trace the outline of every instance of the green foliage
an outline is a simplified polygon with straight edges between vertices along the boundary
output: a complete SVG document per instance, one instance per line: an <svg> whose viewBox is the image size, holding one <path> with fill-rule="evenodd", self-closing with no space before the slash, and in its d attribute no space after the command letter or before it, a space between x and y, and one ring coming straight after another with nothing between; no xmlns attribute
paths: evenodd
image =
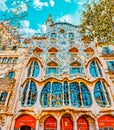
<svg viewBox="0 0 114 130"><path fill-rule="evenodd" d="M20 28L20 21L24 19L28 14L28 8L30 8L30 0L26 0L20 1L22 0L18 1L12 0L10 2L10 6L8 10L7 9L7 14L6 11L3 15L3 18L0 22L3 23L7 22L7 21L13 26ZM22 6L23 3L24 6Z"/></svg>
<svg viewBox="0 0 114 130"><path fill-rule="evenodd" d="M100 0L100 2L99 3L95 3L92 5L87 5L86 11L83 12L82 17L81 29L81 33L88 36L90 41L92 41L96 38L97 38L99 42L105 43L107 43L105 42L114 44L114 0Z"/></svg>

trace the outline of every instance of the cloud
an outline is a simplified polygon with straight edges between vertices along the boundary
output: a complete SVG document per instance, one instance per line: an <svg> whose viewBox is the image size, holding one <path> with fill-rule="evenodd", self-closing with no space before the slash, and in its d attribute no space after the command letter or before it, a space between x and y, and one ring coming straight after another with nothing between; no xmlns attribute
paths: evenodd
<svg viewBox="0 0 114 130"><path fill-rule="evenodd" d="M26 20L22 20L24 21L21 21L21 28L18 30L19 32L20 33L26 37L30 37L34 35L36 32L36 30L30 28L30 22Z"/></svg>
<svg viewBox="0 0 114 130"><path fill-rule="evenodd" d="M75 25L79 25L80 24L80 20L81 14L80 12L81 8L82 7L78 8L75 12L71 14L67 14L60 17L56 19L56 22L67 22Z"/></svg>
<svg viewBox="0 0 114 130"><path fill-rule="evenodd" d="M64 0L65 2L69 2L70 4L71 0Z"/></svg>
<svg viewBox="0 0 114 130"><path fill-rule="evenodd" d="M46 33L46 25L44 24L38 24L38 28L39 29L35 30L31 28L30 27L30 22L26 20L22 20L24 21L21 21L21 27L22 28L18 29L19 33L26 37L31 37L35 34L39 33L43 34L41 33Z"/></svg>
<svg viewBox="0 0 114 130"><path fill-rule="evenodd" d="M42 7L46 6L44 7L46 7L50 6L48 4L48 2L42 2L39 0L34 0L33 3L34 7L38 9L42 9Z"/></svg>
<svg viewBox="0 0 114 130"><path fill-rule="evenodd" d="M40 33L46 33L46 25L44 24L38 24L38 28L37 32Z"/></svg>
<svg viewBox="0 0 114 130"><path fill-rule="evenodd" d="M55 4L54 0L50 0L50 2L49 2L52 8L53 6L54 8L54 4Z"/></svg>
<svg viewBox="0 0 114 130"><path fill-rule="evenodd" d="M14 1L12 4L13 8L10 9L10 12L12 12L16 14L21 14L19 13L26 12L28 9L27 4L25 2L21 1L22 2L16 1L18 2Z"/></svg>
<svg viewBox="0 0 114 130"><path fill-rule="evenodd" d="M33 2L34 8L38 9L39 10L40 10L44 7L50 7L48 6L54 7L55 3L54 0L50 0L47 2L42 2L39 0L34 0Z"/></svg>
<svg viewBox="0 0 114 130"><path fill-rule="evenodd" d="M0 11L6 11L8 9L5 3L7 0L0 0Z"/></svg>

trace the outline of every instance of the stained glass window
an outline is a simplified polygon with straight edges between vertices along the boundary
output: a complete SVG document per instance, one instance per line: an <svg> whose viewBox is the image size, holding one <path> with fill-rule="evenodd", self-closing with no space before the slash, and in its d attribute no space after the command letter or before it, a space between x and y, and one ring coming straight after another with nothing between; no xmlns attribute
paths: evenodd
<svg viewBox="0 0 114 130"><path fill-rule="evenodd" d="M90 107L92 103L91 97L90 93L85 84L81 82L80 84L82 96L83 102L84 107Z"/></svg>
<svg viewBox="0 0 114 130"><path fill-rule="evenodd" d="M1 105L5 105L5 103L7 96L8 93L6 92L2 92L0 95L0 103Z"/></svg>
<svg viewBox="0 0 114 130"><path fill-rule="evenodd" d="M36 78L39 74L39 70L40 71L38 63L35 61L33 61L29 67L28 70L28 77L32 76Z"/></svg>
<svg viewBox="0 0 114 130"><path fill-rule="evenodd" d="M102 76L102 72L100 67L96 61L92 61L91 65L90 63L90 69L89 67L90 73L94 78L95 78L99 76Z"/></svg>
<svg viewBox="0 0 114 130"><path fill-rule="evenodd" d="M74 82L70 84L70 95L71 101L71 105L75 107L80 107L81 105L80 92L79 88L79 84L76 82Z"/></svg>
<svg viewBox="0 0 114 130"><path fill-rule="evenodd" d="M45 107L49 107L50 105L50 99L51 87L51 83L49 82L47 83L46 84L43 89L41 93L41 96L40 101L42 106Z"/></svg>
<svg viewBox="0 0 114 130"><path fill-rule="evenodd" d="M91 98L89 91L86 86L82 83L80 83L80 87L78 82L74 82L69 84L65 81L63 84L58 82L54 82L51 84L50 82L46 83L46 84L43 89L41 93L41 96L40 101L42 106L45 107L49 107L51 105L53 107L62 107L63 104L67 106L71 103L72 106L77 108L82 106L82 101L84 105L84 107L90 107L92 103ZM82 95L82 99L81 97Z"/></svg>
<svg viewBox="0 0 114 130"><path fill-rule="evenodd" d="M99 106L104 107L108 105L112 105L111 104L108 92L103 82L99 81L98 81L95 86L94 90L94 94L95 98L96 101Z"/></svg>
<svg viewBox="0 0 114 130"><path fill-rule="evenodd" d="M62 106L62 84L57 82L54 82L52 85L52 106L54 107L58 107Z"/></svg>
<svg viewBox="0 0 114 130"><path fill-rule="evenodd" d="M22 105L25 106L23 105L27 106L25 105L29 106L33 106L35 103L37 99L37 89L35 83L33 81L29 81L29 83L28 81L24 89L22 99Z"/></svg>

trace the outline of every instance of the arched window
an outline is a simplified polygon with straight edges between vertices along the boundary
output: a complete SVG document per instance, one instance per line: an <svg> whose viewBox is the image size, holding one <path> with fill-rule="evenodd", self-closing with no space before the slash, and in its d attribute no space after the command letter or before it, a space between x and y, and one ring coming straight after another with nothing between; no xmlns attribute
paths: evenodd
<svg viewBox="0 0 114 130"><path fill-rule="evenodd" d="M43 89L41 93L41 96L40 101L42 106L45 107L49 107L50 105L50 99L51 87L51 83L49 82L47 83L46 84Z"/></svg>
<svg viewBox="0 0 114 130"><path fill-rule="evenodd" d="M15 73L16 72L12 71L8 73L8 78L13 79L15 75Z"/></svg>
<svg viewBox="0 0 114 130"><path fill-rule="evenodd" d="M111 104L108 92L103 82L102 81L98 81L95 86L94 90L94 94L95 98L96 101L99 106L104 107L108 105L112 105Z"/></svg>
<svg viewBox="0 0 114 130"><path fill-rule="evenodd" d="M87 88L84 83L81 82L79 86L79 83L75 82L74 82L70 84L70 93L71 105L75 107L80 107L82 104L83 102L84 107L90 107L92 103L92 102L89 90Z"/></svg>
<svg viewBox="0 0 114 130"><path fill-rule="evenodd" d="M90 107L92 103L92 102L89 90L87 88L84 84L85 83L80 83L80 86L78 82L74 82L69 84L65 81L63 84L58 82L54 82L51 84L50 82L46 83L46 84L43 89L41 93L40 102L43 107L50 107L48 106L57 107L62 107L63 104L67 106L71 103L72 106L77 108L82 106L83 104L85 108L86 107Z"/></svg>
<svg viewBox="0 0 114 130"><path fill-rule="evenodd" d="M22 115L18 117L15 122L14 129L15 130L35 130L36 126L36 119L33 117L29 115Z"/></svg>
<svg viewBox="0 0 114 130"><path fill-rule="evenodd" d="M11 56L8 60L8 62L9 64L13 62L13 61Z"/></svg>
<svg viewBox="0 0 114 130"><path fill-rule="evenodd" d="M45 120L44 125L44 130L57 130L57 123L56 119L52 117L49 117Z"/></svg>
<svg viewBox="0 0 114 130"><path fill-rule="evenodd" d="M81 105L80 93L79 84L76 82L72 82L74 83L70 83L70 93L71 105L75 107L80 107Z"/></svg>
<svg viewBox="0 0 114 130"><path fill-rule="evenodd" d="M64 103L67 107L69 104L69 93L68 95L69 91L69 88L67 87L69 87L67 82L64 82Z"/></svg>
<svg viewBox="0 0 114 130"><path fill-rule="evenodd" d="M58 107L62 106L62 84L57 82L54 82L52 85L52 106L54 107Z"/></svg>
<svg viewBox="0 0 114 130"><path fill-rule="evenodd" d="M59 130L73 130L73 124L72 117L68 114L64 115L61 119L60 124L61 129Z"/></svg>
<svg viewBox="0 0 114 130"><path fill-rule="evenodd" d="M23 92L22 103L23 107L24 105L27 106L25 105L29 106L33 106L35 103L37 99L37 89L35 83L33 81L29 81L29 83L28 81L25 87Z"/></svg>
<svg viewBox="0 0 114 130"><path fill-rule="evenodd" d="M77 122L77 126L78 130L89 130L89 126L87 121L84 117L80 117Z"/></svg>
<svg viewBox="0 0 114 130"><path fill-rule="evenodd" d="M114 117L109 115L107 115L100 117L98 120L98 122L99 130L114 130Z"/></svg>
<svg viewBox="0 0 114 130"><path fill-rule="evenodd" d="M40 71L38 63L35 61L33 61L30 65L28 69L28 74L27 75L28 77L32 76L36 78L39 74L39 70Z"/></svg>
<svg viewBox="0 0 114 130"><path fill-rule="evenodd" d="M7 63L7 57L4 57L2 61L3 65L5 63Z"/></svg>
<svg viewBox="0 0 114 130"><path fill-rule="evenodd" d="M91 98L90 93L85 84L81 82L80 85L82 97L84 107L90 107L92 103L92 102Z"/></svg>
<svg viewBox="0 0 114 130"><path fill-rule="evenodd" d="M13 63L15 63L15 65L18 61L18 57L16 57L15 59L14 57Z"/></svg>
<svg viewBox="0 0 114 130"><path fill-rule="evenodd" d="M102 77L103 76L102 73L101 69L97 62L96 61L92 61L90 65L89 71L90 69L90 75L91 73L92 77L97 78L95 77L101 76Z"/></svg>
<svg viewBox="0 0 114 130"><path fill-rule="evenodd" d="M0 95L0 105L5 105L5 103L8 93L6 92L2 92Z"/></svg>

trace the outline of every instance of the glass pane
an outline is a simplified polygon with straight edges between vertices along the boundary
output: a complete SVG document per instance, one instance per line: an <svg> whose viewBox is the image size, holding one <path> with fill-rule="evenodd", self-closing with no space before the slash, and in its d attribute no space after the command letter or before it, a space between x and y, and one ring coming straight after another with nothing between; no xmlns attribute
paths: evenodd
<svg viewBox="0 0 114 130"><path fill-rule="evenodd" d="M70 67L70 73L73 74L81 73L81 71L79 67L77 68L72 67L71 69Z"/></svg>
<svg viewBox="0 0 114 130"><path fill-rule="evenodd" d="M79 88L79 84L76 82L72 83L70 85L70 97L72 106L76 107L80 107L81 105L80 92Z"/></svg>
<svg viewBox="0 0 114 130"><path fill-rule="evenodd" d="M0 104L3 105L4 105L7 97L7 92L2 92L0 96Z"/></svg>
<svg viewBox="0 0 114 130"><path fill-rule="evenodd" d="M98 77L98 72L96 66L96 62L93 61L90 65L89 71L90 69L90 73L94 78L97 77Z"/></svg>
<svg viewBox="0 0 114 130"><path fill-rule="evenodd" d="M62 84L60 83L54 82L52 85L52 106L54 107L58 107L62 106Z"/></svg>
<svg viewBox="0 0 114 130"><path fill-rule="evenodd" d="M15 74L15 72L9 72L8 77L9 78L11 79L14 78Z"/></svg>
<svg viewBox="0 0 114 130"><path fill-rule="evenodd" d="M104 107L108 104L107 103L106 101L108 101L109 105L110 104L110 100L108 96L108 93L105 86L104 87L104 83L102 83L99 81L98 81L95 86L94 91L94 93L95 99L99 106ZM106 94L105 95L105 93L106 93ZM106 100L106 99L107 99L107 100Z"/></svg>
<svg viewBox="0 0 114 130"><path fill-rule="evenodd" d="M36 78L38 76L39 72L39 66L37 62L35 61L34 63L32 76Z"/></svg>
<svg viewBox="0 0 114 130"><path fill-rule="evenodd" d="M50 103L50 97L51 87L51 83L49 82L47 83L46 84L43 89L40 96L41 96L40 99L41 105L44 107L49 107Z"/></svg>
<svg viewBox="0 0 114 130"><path fill-rule="evenodd" d="M57 68L55 67L47 67L46 70L46 74L57 74Z"/></svg>
<svg viewBox="0 0 114 130"><path fill-rule="evenodd" d="M31 82L29 81L26 85L24 91L23 92L22 105L24 105L24 104L28 106L31 106L35 104L37 97L37 91L35 83L32 81ZM27 99L27 104L25 104L26 102Z"/></svg>
<svg viewBox="0 0 114 130"><path fill-rule="evenodd" d="M85 107L91 107L92 101L90 93L88 89L84 83L80 83L81 90L83 99L83 103Z"/></svg>
<svg viewBox="0 0 114 130"><path fill-rule="evenodd" d="M32 76L36 78L39 74L40 71L38 63L35 61L33 62L32 62L28 69L27 77L28 75L28 77Z"/></svg>

